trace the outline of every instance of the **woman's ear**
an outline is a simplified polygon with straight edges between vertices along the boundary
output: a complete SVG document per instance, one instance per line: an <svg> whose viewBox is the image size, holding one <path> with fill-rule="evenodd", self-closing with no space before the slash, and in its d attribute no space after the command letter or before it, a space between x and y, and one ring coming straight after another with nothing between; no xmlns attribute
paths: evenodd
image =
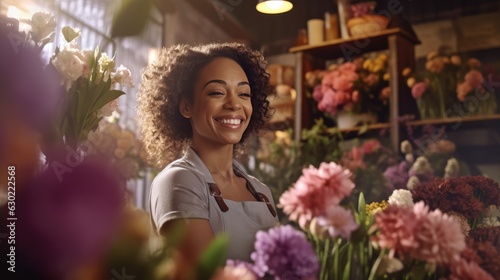
<svg viewBox="0 0 500 280"><path fill-rule="evenodd" d="M179 110L182 116L184 116L186 118L191 118L190 104L189 103L185 98L181 99L179 106Z"/></svg>

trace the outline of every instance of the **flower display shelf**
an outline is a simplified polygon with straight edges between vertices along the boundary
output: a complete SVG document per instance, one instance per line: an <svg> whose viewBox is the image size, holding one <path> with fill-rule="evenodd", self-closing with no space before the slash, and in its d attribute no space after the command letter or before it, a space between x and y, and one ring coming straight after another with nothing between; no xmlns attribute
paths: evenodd
<svg viewBox="0 0 500 280"><path fill-rule="evenodd" d="M464 123L472 125L477 125L477 123L489 123L493 124L500 125L500 114L494 114L490 115L485 115L465 117L454 117L443 119L430 119L411 121L407 123L412 126L435 125L451 125Z"/></svg>
<svg viewBox="0 0 500 280"><path fill-rule="evenodd" d="M301 130L312 126L315 121L310 119L311 113L307 100L304 74L308 71L320 68L324 69L328 60L344 57L348 61L362 54L376 51L389 50L389 71L391 78L389 85L391 93L390 100L389 126L392 150L397 151L400 142L398 118L402 115L417 115L418 110L417 105L405 83L401 73L404 68L415 65L415 45L420 43L419 39L415 37L412 33L400 28L390 28L364 36L353 37L346 39L337 39L324 42L313 46L309 45L294 47L288 50L296 55L296 84L297 96L295 104L294 133L294 139L298 141L301 134ZM388 124L380 124L376 126L368 126L369 129L380 129ZM366 127L362 126L356 130Z"/></svg>

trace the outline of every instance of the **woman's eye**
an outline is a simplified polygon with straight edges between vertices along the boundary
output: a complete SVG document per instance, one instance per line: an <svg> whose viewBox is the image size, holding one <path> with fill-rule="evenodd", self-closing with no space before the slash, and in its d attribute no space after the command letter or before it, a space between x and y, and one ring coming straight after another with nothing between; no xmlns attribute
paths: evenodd
<svg viewBox="0 0 500 280"><path fill-rule="evenodd" d="M214 92L211 92L207 95L212 96L223 95L223 93L218 91Z"/></svg>
<svg viewBox="0 0 500 280"><path fill-rule="evenodd" d="M251 94L247 93L241 93L240 96L248 98L252 97L251 96Z"/></svg>

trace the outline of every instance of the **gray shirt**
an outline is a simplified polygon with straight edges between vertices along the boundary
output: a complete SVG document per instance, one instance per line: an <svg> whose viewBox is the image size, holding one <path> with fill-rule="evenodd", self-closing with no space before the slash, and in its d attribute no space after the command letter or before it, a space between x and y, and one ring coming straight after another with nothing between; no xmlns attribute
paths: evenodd
<svg viewBox="0 0 500 280"><path fill-rule="evenodd" d="M171 220L183 218L199 218L208 220L215 235L225 233L229 239L227 258L250 261L250 255L254 248L255 234L260 230L266 230L278 224L278 216L274 217L264 202L256 201L250 201L238 202L227 199L223 199L229 209L226 213L221 210L214 197L210 194L208 183L215 183L211 175L203 162L190 147L184 156L170 164L156 176L152 183L151 192L151 212L154 229L157 233L164 223ZM257 192L264 193L276 210L270 189L253 176L249 175L233 160L233 168L236 174L245 178Z"/></svg>

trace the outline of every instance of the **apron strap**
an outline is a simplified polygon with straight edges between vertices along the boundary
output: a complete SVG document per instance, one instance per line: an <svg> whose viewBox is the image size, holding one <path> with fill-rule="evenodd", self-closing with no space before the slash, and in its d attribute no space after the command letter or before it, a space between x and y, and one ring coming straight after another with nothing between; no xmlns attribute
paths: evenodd
<svg viewBox="0 0 500 280"><path fill-rule="evenodd" d="M207 183L209 188L210 193L215 199L218 205L222 212L227 212L229 209L226 203L225 203L220 190L217 185L218 184L212 183ZM275 218L277 214L276 211L266 195L262 194L264 193L256 192L252 185L247 181L247 189L253 194L257 201L265 203L268 209L273 216Z"/></svg>
<svg viewBox="0 0 500 280"><path fill-rule="evenodd" d="M229 210L221 195L221 192L217 185L214 183L208 183L210 193L215 199L218 205L222 212L226 212Z"/></svg>

